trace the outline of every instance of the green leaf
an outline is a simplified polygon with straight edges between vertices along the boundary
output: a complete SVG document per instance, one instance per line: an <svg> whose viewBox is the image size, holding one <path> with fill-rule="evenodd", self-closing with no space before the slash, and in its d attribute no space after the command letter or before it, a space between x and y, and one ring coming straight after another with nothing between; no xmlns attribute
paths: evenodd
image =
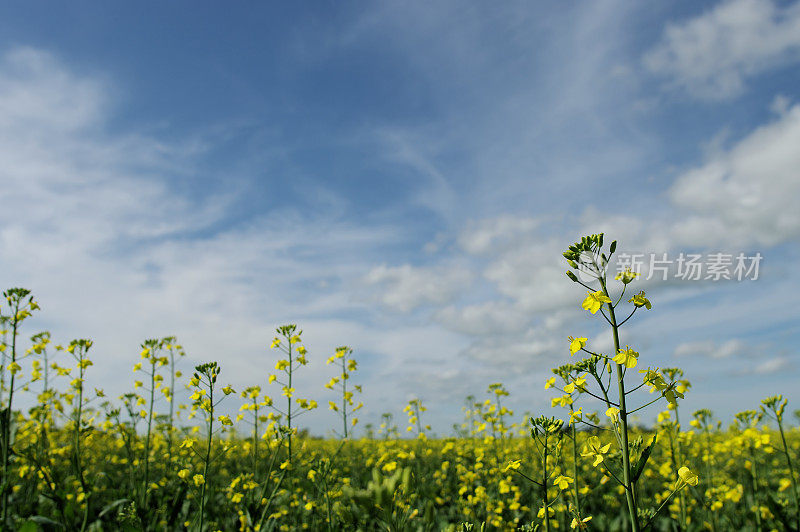
<svg viewBox="0 0 800 532"><path fill-rule="evenodd" d="M657 439L657 435L654 435L650 443L642 452L637 462L633 471L632 480L633 483L636 483L642 473Z"/></svg>
<svg viewBox="0 0 800 532"><path fill-rule="evenodd" d="M111 512L115 510L120 506L130 500L126 498L122 498L124 499L119 499L112 502L105 506L101 511L98 516L101 519Z"/></svg>
<svg viewBox="0 0 800 532"><path fill-rule="evenodd" d="M42 529L33 521L28 521L24 522L18 529L17 528L18 532L38 532Z"/></svg>
<svg viewBox="0 0 800 532"><path fill-rule="evenodd" d="M28 522L34 523L34 526L39 525L47 525L53 527L61 529L65 527L62 524L58 522L43 516L38 516L38 515L29 518ZM37 527L31 530L39 530Z"/></svg>

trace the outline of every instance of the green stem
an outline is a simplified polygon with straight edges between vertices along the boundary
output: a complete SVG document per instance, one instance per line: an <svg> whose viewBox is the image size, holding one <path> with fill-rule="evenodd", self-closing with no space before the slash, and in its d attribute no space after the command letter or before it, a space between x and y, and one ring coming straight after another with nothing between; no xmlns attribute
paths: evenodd
<svg viewBox="0 0 800 532"><path fill-rule="evenodd" d="M142 509L145 510L148 506L148 494L149 480L151 436L154 404L155 380L155 352L151 352L151 374L149 409L148 422L146 434L145 446L144 477L142 501L143 505Z"/></svg>
<svg viewBox="0 0 800 532"><path fill-rule="evenodd" d="M572 425L572 434L573 444L572 448L573 468L573 475L576 511L579 517L581 513L579 495L579 490L577 468L577 433L576 428L574 422Z"/></svg>
<svg viewBox="0 0 800 532"><path fill-rule="evenodd" d="M254 417L253 447L254 451L254 478L259 479L259 446L258 423L258 397L254 398L253 397Z"/></svg>
<svg viewBox="0 0 800 532"><path fill-rule="evenodd" d="M643 531L647 529L652 523L656 517L671 499L677 491L682 491L682 487L672 491L670 494L661 504L655 511L648 521L645 524L642 528Z"/></svg>
<svg viewBox="0 0 800 532"><path fill-rule="evenodd" d="M170 386L169 415L167 431L167 446L168 460L167 464L171 469L172 461L173 428L174 418L174 408L175 386L175 366L174 353L172 349L170 349Z"/></svg>
<svg viewBox="0 0 800 532"><path fill-rule="evenodd" d="M292 377L293 369L291 335L290 333L288 343L288 348L289 364L288 368L289 372L288 379L289 397L287 397L288 406L287 407L287 421L288 435L287 439L288 449L288 459L291 467L292 463L292 397L293 393L291 392L292 386Z"/></svg>
<svg viewBox="0 0 800 532"><path fill-rule="evenodd" d="M10 446L12 415L13 397L15 381L15 374L13 371L11 374L7 407L4 413L0 412L5 417L3 427L3 466L2 489L2 525L5 526L8 515L8 492L10 457ZM16 361L16 342L18 326L19 298L17 299L13 310L12 323L12 350L11 359L13 365Z"/></svg>
<svg viewBox="0 0 800 532"><path fill-rule="evenodd" d="M347 415L347 402L346 400L347 392L346 363L346 354L341 358L342 364L342 377L343 393L342 404L343 426L343 433L345 440L348 436Z"/></svg>
<svg viewBox="0 0 800 532"><path fill-rule="evenodd" d="M212 445L214 414L213 389L213 383L209 378L209 417L206 455L204 461L203 479L204 481L201 488L200 517L200 525L198 529L199 532L203 532L204 520L205 515L204 515L206 495L207 486L209 481L208 476Z"/></svg>
<svg viewBox="0 0 800 532"><path fill-rule="evenodd" d="M85 530L88 523L88 519L90 496L83 469L82 458L81 433L83 397L83 386L85 370L83 363L85 352L84 348L78 346L79 354L79 366L80 370L79 375L80 380L75 431L75 463L76 471L85 499L85 503L83 519L81 531Z"/></svg>
<svg viewBox="0 0 800 532"><path fill-rule="evenodd" d="M800 531L800 497L798 497L798 491L793 464L789 452L782 424L782 416L778 416L777 419L779 430L785 455L787 460L790 474L790 478L792 485L792 492L796 510L796 526Z"/></svg>
<svg viewBox="0 0 800 532"><path fill-rule="evenodd" d="M709 426L704 424L703 433L704 437L703 458L705 476L708 480L708 486L715 486L714 477L714 469L711 463L711 448L710 444L711 436ZM717 517L715 512L711 511L707 504L706 506L707 512L710 516L712 532L716 532L717 526Z"/></svg>
<svg viewBox="0 0 800 532"><path fill-rule="evenodd" d="M673 471L677 474L679 467L679 462L680 458L677 453L676 448L675 439L672 429L668 429L671 462L673 467ZM680 499L680 510L681 518L680 527L682 531L686 528L686 517L683 494L681 490L679 501Z"/></svg>
<svg viewBox="0 0 800 532"><path fill-rule="evenodd" d="M676 426L675 442L677 459L681 464L683 461L683 457L680 434L681 432L681 427L680 423L679 410L676 403L675 410ZM682 489L679 494L679 498L681 518L681 525L684 530L688 527L685 496Z"/></svg>
<svg viewBox="0 0 800 532"><path fill-rule="evenodd" d="M616 364L616 372L618 387L620 411L619 416L621 443L621 448L623 463L623 478L630 520L633 532L639 532L640 530L635 492L635 486L631 478L631 469L629 452L628 426L624 380L624 370L620 364ZM608 303L609 317L612 326L615 354L620 350L619 332L613 304ZM610 300L604 278L600 277L600 281L603 292Z"/></svg>
<svg viewBox="0 0 800 532"><path fill-rule="evenodd" d="M544 510L545 528L546 532L550 532L551 530L549 515L549 504L547 488L547 457L548 453L547 440L547 433L545 430L544 437L544 447L542 460L543 466L543 480L542 484L544 495Z"/></svg>
<svg viewBox="0 0 800 532"><path fill-rule="evenodd" d="M753 446L750 444L751 469L752 481L752 494L753 504L755 508L755 512L756 530L762 530L760 505L757 499L756 495L758 491L758 483L759 485L756 463L756 458Z"/></svg>

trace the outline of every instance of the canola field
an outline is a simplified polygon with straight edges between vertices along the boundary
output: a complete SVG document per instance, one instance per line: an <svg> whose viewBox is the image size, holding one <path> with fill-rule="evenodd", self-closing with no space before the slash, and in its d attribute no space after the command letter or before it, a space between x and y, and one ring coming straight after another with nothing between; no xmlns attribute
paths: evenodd
<svg viewBox="0 0 800 532"><path fill-rule="evenodd" d="M638 313L654 309L645 292L633 290L638 274L628 269L610 279L606 268L616 251L616 241L605 247L603 234L586 236L565 250L566 282L574 282L588 319L605 320L615 341L613 353L594 352L587 337L565 338L563 362L541 386L553 392L551 411L522 418L502 404L508 393L501 383L492 383L480 398L470 397L453 438L432 438L426 422L426 406L417 398L406 404L403 420L386 413L377 427L358 421L360 387L351 383L358 366L353 350L343 345L327 358L332 376L327 385L340 399L321 406L311 397L299 397L295 389L312 354L304 346L301 330L293 324L279 327L271 344L275 370L245 390L224 383L224 369L216 361L185 369L183 349L175 337L145 340L139 360L130 361L135 375L130 393L110 398L92 383L92 340L79 339L59 344L46 332L28 331L26 320L41 309L28 289L6 289L0 312L2 364L0 435L2 469L0 521L3 530L427 530L800 530L800 511L795 464L800 446L800 432L787 413L787 400L778 394L736 415L735 423L723 427L709 410L684 411L680 403L692 385L679 368L659 368L622 340ZM326 407L341 426L339 439L316 439L297 429L304 413ZM630 418L646 410L658 416L655 427L634 427ZM238 399L243 405L238 416L225 415L224 402ZM175 390L189 389L189 401L178 401Z"/></svg>

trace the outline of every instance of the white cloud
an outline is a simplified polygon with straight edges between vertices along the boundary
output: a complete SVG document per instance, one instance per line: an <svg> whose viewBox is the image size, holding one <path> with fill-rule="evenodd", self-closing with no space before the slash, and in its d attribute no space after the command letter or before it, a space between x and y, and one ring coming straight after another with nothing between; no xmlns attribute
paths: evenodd
<svg viewBox="0 0 800 532"><path fill-rule="evenodd" d="M565 277L565 263L561 254L566 247L556 239L542 240L520 239L512 246L492 259L484 271L484 277L491 282L500 294L515 301L520 309L530 313L564 309L575 299L576 286Z"/></svg>
<svg viewBox="0 0 800 532"><path fill-rule="evenodd" d="M326 316L361 313L364 305L352 299L352 288L374 261L373 252L386 242L398 240L398 231L384 226L354 226L340 221L286 210L220 229L219 225L237 199L237 190L223 194L193 185L181 189L178 182L191 178L204 143L191 139L179 144L132 132L113 134L107 131L116 105L110 85L94 76L80 75L49 53L22 47L0 55L0 204L0 253L2 285L30 287L44 309L28 322L23 336L48 328L57 344L78 336L95 339L89 381L113 397L130 388L133 378L127 369L135 363L138 345L146 338L176 334L190 355L183 368L209 360L220 360L223 380L240 387L264 382L276 359L267 347L277 325L293 321L306 328L312 360L298 391L318 398L331 370L321 363L338 345L351 344L382 360L384 367L398 367L406 353L386 342L423 333L397 326L395 335L385 335L361 317L343 318L333 324ZM454 344L449 332L424 331L431 345ZM305 419L321 428L333 421L327 415Z"/></svg>
<svg viewBox="0 0 800 532"><path fill-rule="evenodd" d="M429 268L416 267L406 264L394 267L383 265L376 266L364 276L364 282L376 288L378 292L375 297L387 307L403 312L408 312L422 305L429 304L443 305L450 302L468 286L474 277L469 271L458 266Z"/></svg>
<svg viewBox="0 0 800 532"><path fill-rule="evenodd" d="M732 97L742 92L747 79L767 70L800 60L800 3L796 2L781 6L770 0L732 0L720 3L712 9L690 20L668 25L661 40L644 58L645 65L653 72L669 79L671 85L687 90L697 96L708 99L720 99Z"/></svg>
<svg viewBox="0 0 800 532"><path fill-rule="evenodd" d="M3 75L0 79L0 91L3 95L0 105L0 128L7 130L16 126L19 135L25 137L69 133L81 130L85 131L98 123L108 102L105 96L105 88L100 80L77 77L63 67L49 54L33 48L21 47L6 51L0 60Z"/></svg>
<svg viewBox="0 0 800 532"><path fill-rule="evenodd" d="M721 243L743 246L755 244L772 246L800 236L800 211L795 203L800 193L800 105L794 105L786 110L775 120L756 129L728 150L718 152L702 165L683 173L675 182L669 192L671 200L678 206L694 211L692 215L675 225L674 234L679 241L689 245L708 246Z"/></svg>
<svg viewBox="0 0 800 532"><path fill-rule="evenodd" d="M738 339L733 339L722 343L717 343L711 340L681 343L675 348L674 355L677 357L707 357L717 359L727 358L745 353L746 345Z"/></svg>
<svg viewBox="0 0 800 532"><path fill-rule="evenodd" d="M507 215L502 215L498 217L469 222L468 227L458 236L458 244L467 252L474 255L483 255L497 250L498 246L514 244L520 236L529 236L539 225L539 221L532 218Z"/></svg>
<svg viewBox="0 0 800 532"><path fill-rule="evenodd" d="M778 357L769 359L758 364L754 367L752 371L757 374L763 375L772 374L788 369L792 365L789 359L785 357Z"/></svg>
<svg viewBox="0 0 800 532"><path fill-rule="evenodd" d="M566 343L559 340L557 335L551 333L547 334L538 334L542 330L533 330L524 335L504 339L488 337L474 343L468 348L464 350L463 354L471 359L517 371L526 371L544 364L557 365L561 355L566 351Z"/></svg>
<svg viewBox="0 0 800 532"><path fill-rule="evenodd" d="M530 322L532 317L506 301L491 301L462 307L448 306L436 312L433 319L450 329L468 335L476 335L509 334L518 333L524 330Z"/></svg>

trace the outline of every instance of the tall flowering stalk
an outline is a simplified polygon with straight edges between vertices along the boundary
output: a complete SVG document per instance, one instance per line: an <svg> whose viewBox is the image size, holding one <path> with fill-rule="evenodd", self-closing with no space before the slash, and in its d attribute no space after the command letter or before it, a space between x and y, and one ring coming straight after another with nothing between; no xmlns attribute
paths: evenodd
<svg viewBox="0 0 800 532"><path fill-rule="evenodd" d="M200 451L194 449L194 440L185 440L183 446L191 449L202 459L203 474L196 474L191 478L194 485L200 489L200 509L198 517L199 523L197 530L202 532L204 528L208 486L211 480L210 471L211 464L217 457L212 454L215 419L224 426L233 424L229 417L225 415L221 415L215 418L216 408L222 399L218 396L215 401L215 389L220 369L217 362L209 362L195 367L195 371L191 380L190 384L195 390L191 397L192 402L192 415L201 410L204 419L206 432L206 448ZM229 385L222 389L224 396L235 392ZM183 478L188 476L188 470L184 470L178 473Z"/></svg>
<svg viewBox="0 0 800 532"><path fill-rule="evenodd" d="M414 398L404 407L404 411L408 416L408 423L407 432L415 432L418 439L425 439L425 431L431 429L430 425L423 425L422 420L422 415L427 409L419 398Z"/></svg>
<svg viewBox="0 0 800 532"><path fill-rule="evenodd" d="M673 466L676 472L679 468L679 464L683 463L683 453L682 436L679 407L677 402L673 403L668 403L668 410L659 415L659 422L662 422L662 416L668 416L670 412L674 412L675 418L674 422L668 421L664 421L664 427L670 441L670 448ZM662 372L669 381L677 382L676 392L683 394L691 388L691 383L687 380L682 378L684 375L683 370L679 368L662 368ZM688 526L687 513L686 498L682 490L679 495L679 506L681 525L684 529ZM709 477L706 481L710 481Z"/></svg>
<svg viewBox="0 0 800 532"><path fill-rule="evenodd" d="M44 456L49 446L47 426L52 422L52 414L53 392L50 388L50 371L47 347L51 341L51 334L46 331L31 336L32 345L28 351L37 357L32 361L31 382L41 381L41 391L37 398L39 402L31 411L35 420L39 425L37 451L39 460L44 461Z"/></svg>
<svg viewBox="0 0 800 532"><path fill-rule="evenodd" d="M2 293L9 307L8 314L5 321L11 332L11 341L10 352L6 358L9 362L8 367L2 366L3 384L5 380L5 371L9 372L8 398L5 404L0 404L0 423L2 442L2 480L0 486L0 497L2 501L2 519L1 523L5 524L8 517L8 503L10 479L10 465L13 416L13 402L17 375L21 370L18 360L18 352L17 339L21 324L39 307L28 289L21 288L12 288ZM7 344L3 342L3 350L4 358Z"/></svg>
<svg viewBox="0 0 800 532"><path fill-rule="evenodd" d="M584 337L569 337L570 354L585 353L588 357L565 368L568 384L564 386L565 395L552 401L566 407L572 405L572 392L576 391L582 396L590 396L603 402L621 455L620 473L614 474L613 468L606 464L606 471L624 488L630 524L633 532L639 532L643 528L640 522L637 484L656 442L656 437L645 447L630 442L629 417L663 397L672 404L683 397L675 381L669 382L658 368L649 368L639 371L645 375L641 384L632 388L626 386L626 373L638 365L639 353L629 346L622 347L620 329L640 309L650 310L652 306L644 291L638 292L626 301L631 304L630 312L622 320L616 316L629 285L640 275L628 269L614 277L623 286L617 290L610 289L606 269L617 247L616 241L612 242L606 254L603 248L603 233L583 237L580 242L573 243L563 255L571 269L565 273L571 280L588 290L581 307L595 316L598 312L611 328L615 353L610 356L595 352L587 348L588 339ZM650 386L650 393L657 392L659 396L633 409L628 404L628 396L643 386ZM586 381L592 378L597 386L597 392L590 391ZM594 462L596 466L606 460L602 459ZM638 451L638 460L632 460Z"/></svg>
<svg viewBox="0 0 800 532"><path fill-rule="evenodd" d="M175 336L161 338L161 347L167 352L169 361L168 366L169 375L170 379L169 386L162 386L161 391L169 403L169 411L167 420L166 429L168 464L172 465L173 442L175 429L174 426L176 413L175 410L175 392L176 380L182 376L181 371L177 370L177 361L186 354L182 346L178 344Z"/></svg>
<svg viewBox="0 0 800 532"><path fill-rule="evenodd" d="M280 378L275 374L271 374L268 379L269 383L275 382L281 386L283 395L286 399L286 410L282 411L272 404L272 408L278 413L278 419L282 421L282 426L286 434L288 462L291 466L293 458L293 440L296 430L293 426L297 417L309 411L314 409L318 406L316 401L295 397L294 379L296 371L302 366L308 365L307 350L302 344L302 330L298 330L296 325L291 324L277 327L278 336L274 337L271 348L280 350L286 357L278 360L275 369L284 375ZM296 401L299 410L292 407Z"/></svg>
<svg viewBox="0 0 800 532"><path fill-rule="evenodd" d="M498 433L501 439L504 439L511 428L506 425L505 418L514 415L513 411L502 405L501 397L509 397L509 393L502 383L491 383L487 389L487 393L494 396L494 402L489 404L484 419L491 424L493 436L497 437Z"/></svg>
<svg viewBox="0 0 800 532"><path fill-rule="evenodd" d="M521 468L522 464L520 460L511 461L505 468L504 472L512 471L538 486L541 490L542 496L542 503L536 516L544 522L544 531L549 532L555 527L551 521L555 514L553 506L557 503L563 492L569 490L570 485L574 484L574 478L565 475L561 467L561 461L564 421L553 417L540 416L536 418L529 418L530 426L530 435L534 442L539 459L541 474L538 480L533 478L522 472ZM592 517L583 518L577 513L572 524L572 528L585 528L586 524Z"/></svg>
<svg viewBox="0 0 800 532"><path fill-rule="evenodd" d="M87 480L85 468L84 443L92 429L92 420L84 417L89 401L85 392L85 378L86 370L94 364L88 357L88 353L93 344L92 340L86 339L71 340L66 350L76 361L77 376L70 383L71 390L66 395L67 400L72 402L72 413L69 425L72 436L72 459L73 471L79 483L81 491L76 498L76 502L83 505L83 517L80 529L82 531L86 529L90 512L91 494L91 486ZM103 391L95 390L96 397L104 397Z"/></svg>
<svg viewBox="0 0 800 532"><path fill-rule="evenodd" d="M757 425L761 420L762 414L754 410L746 410L735 414L735 421L741 432L738 439L740 445L745 451L750 462L749 472L751 477L750 492L754 520L757 530L762 530L762 503L760 495L761 478L759 472L757 449L770 444L769 433L759 433Z"/></svg>
<svg viewBox="0 0 800 532"><path fill-rule="evenodd" d="M261 386L250 386L241 392L241 397L246 400L240 407L240 412L252 412L252 420L244 420L253 425L252 440L253 470L255 478L260 478L260 442L261 436L259 432L259 425L268 421L268 417L261 413L262 410L273 405L272 399L268 396L261 396ZM273 426L275 422L271 422L263 436L265 439L274 434ZM237 421L243 420L246 414L242 413L237 417Z"/></svg>
<svg viewBox="0 0 800 532"><path fill-rule="evenodd" d="M347 346L337 347L334 354L327 360L326 364L335 364L340 368L340 372L336 375L326 384L326 388L339 391L341 395L340 405L333 401L329 401L329 408L342 418L343 428L342 436L347 440L349 427L355 427L359 419L351 416L363 407L362 401L356 405L354 401L354 393L361 393L362 389L361 385L355 385L348 389L348 382L352 374L357 368L357 362L352 356L353 350Z"/></svg>
<svg viewBox="0 0 800 532"><path fill-rule="evenodd" d="M762 402L762 412L775 420L778 426L782 444L783 451L788 465L793 499L795 507L795 512L796 526L800 531L800 497L798 494L798 490L793 461L789 451L785 435L784 428L783 417L787 401L782 395L777 395L766 398Z"/></svg>
<svg viewBox="0 0 800 532"><path fill-rule="evenodd" d="M143 470L139 506L140 516L143 520L147 520L151 485L151 481L153 435L157 414L154 407L162 395L170 400L170 415L167 437L171 438L173 413L172 406L172 388L174 384L174 358L170 342L174 340L173 336L159 339L149 339L142 343L140 355L141 361L134 366L134 372L143 372L145 382L135 381L135 388L142 388L147 397L137 395L137 404L146 405L147 409L142 409L138 415L146 421L146 426L142 461L144 466ZM164 386L164 376L161 368L170 367L170 387ZM168 438L168 458L171 459L171 442ZM165 355L165 351L170 351L170 356Z"/></svg>

